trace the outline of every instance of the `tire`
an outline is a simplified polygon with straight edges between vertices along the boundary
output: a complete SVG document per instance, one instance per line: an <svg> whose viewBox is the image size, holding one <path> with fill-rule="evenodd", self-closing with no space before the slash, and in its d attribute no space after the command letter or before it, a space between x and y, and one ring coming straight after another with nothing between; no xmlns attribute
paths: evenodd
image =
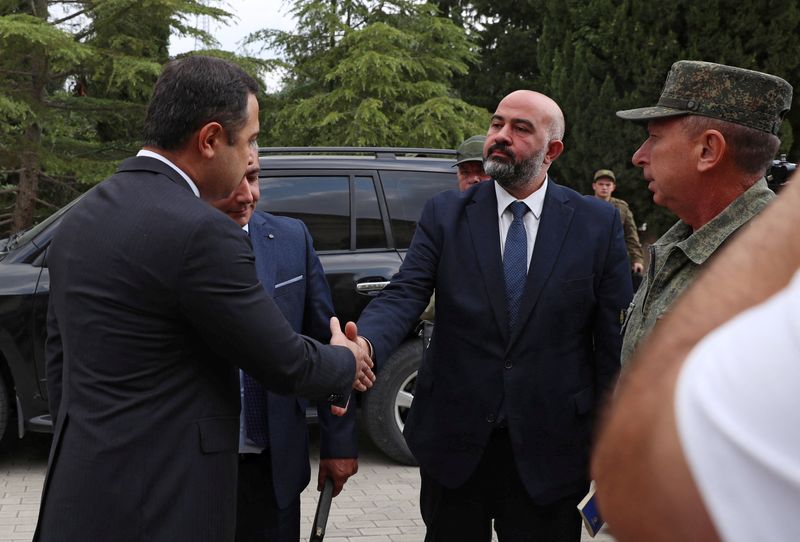
<svg viewBox="0 0 800 542"><path fill-rule="evenodd" d="M380 368L373 388L362 396L362 409L364 416L364 423L367 433L375 445L388 456L394 460L407 465L416 465L416 461L410 451L402 434L406 418L414 396L417 374L422 358L423 351L421 339L410 339L403 343Z"/></svg>
<svg viewBox="0 0 800 542"><path fill-rule="evenodd" d="M0 374L0 441L4 437L7 429L11 411L11 404L9 399L7 386L4 378Z"/></svg>

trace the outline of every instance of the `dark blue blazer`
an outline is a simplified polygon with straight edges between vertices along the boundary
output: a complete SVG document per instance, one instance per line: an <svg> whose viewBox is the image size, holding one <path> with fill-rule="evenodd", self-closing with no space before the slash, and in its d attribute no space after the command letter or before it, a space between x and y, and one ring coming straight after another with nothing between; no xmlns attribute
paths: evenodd
<svg viewBox="0 0 800 542"><path fill-rule="evenodd" d="M335 314L328 284L322 267L313 247L312 239L305 225L299 220L259 212L254 213L249 223L250 237L255 257L257 275L265 290L273 297L274 301L294 330L326 343L330 340L329 319ZM273 478L278 506L285 509L303 490L310 480L308 433L305 414L308 399L267 392L267 409ZM329 405L320 403L318 409L321 432L321 458L357 458L356 407L350 408L344 417L332 416Z"/></svg>
<svg viewBox="0 0 800 542"><path fill-rule="evenodd" d="M378 376L383 362L416 322L435 287L437 318L430 349L419 371L414 401L405 426L405 437L421 468L448 488L461 486L476 468L495 424L499 407L504 400L516 464L525 487L535 501L544 504L580 490L587 481L590 444L597 405L611 388L619 368L621 314L632 296L629 267L619 215L612 206L549 181L515 332L508 329L494 182L480 183L462 194L455 191L440 193L426 204L406 258L388 287L365 309L358 322L359 332L373 342Z"/></svg>

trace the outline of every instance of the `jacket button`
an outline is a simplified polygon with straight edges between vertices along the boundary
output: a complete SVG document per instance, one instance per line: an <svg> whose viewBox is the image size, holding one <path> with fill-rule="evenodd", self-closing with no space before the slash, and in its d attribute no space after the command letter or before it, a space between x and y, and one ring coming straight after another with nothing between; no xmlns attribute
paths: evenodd
<svg viewBox="0 0 800 542"><path fill-rule="evenodd" d="M486 419L488 423L494 423L495 421L495 417L493 414L489 414Z"/></svg>
<svg viewBox="0 0 800 542"><path fill-rule="evenodd" d="M506 360L504 365L505 369L511 369L513 366L513 362L509 359L510 360Z"/></svg>

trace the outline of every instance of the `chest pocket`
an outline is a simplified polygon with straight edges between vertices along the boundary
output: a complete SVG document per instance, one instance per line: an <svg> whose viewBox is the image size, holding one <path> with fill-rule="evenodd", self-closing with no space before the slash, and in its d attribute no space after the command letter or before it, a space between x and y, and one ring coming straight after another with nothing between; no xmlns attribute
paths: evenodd
<svg viewBox="0 0 800 542"><path fill-rule="evenodd" d="M298 292L302 291L304 284L304 276L303 274L281 281L274 286L273 293L273 297L276 298Z"/></svg>

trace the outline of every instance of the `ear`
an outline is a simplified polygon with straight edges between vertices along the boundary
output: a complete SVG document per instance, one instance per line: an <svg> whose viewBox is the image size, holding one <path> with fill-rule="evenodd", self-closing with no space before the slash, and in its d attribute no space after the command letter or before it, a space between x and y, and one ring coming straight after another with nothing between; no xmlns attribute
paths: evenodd
<svg viewBox="0 0 800 542"><path fill-rule="evenodd" d="M544 164L549 164L556 160L560 155L563 151L564 147L563 142L560 140L554 139L549 142L547 152L544 160Z"/></svg>
<svg viewBox="0 0 800 542"><path fill-rule="evenodd" d="M198 133L198 141L197 139L198 150L203 157L208 159L213 158L215 151L223 141L226 136L225 131L219 122L209 122L201 127Z"/></svg>
<svg viewBox="0 0 800 542"><path fill-rule="evenodd" d="M697 170L700 172L705 172L710 170L719 165L727 150L727 143L723 135L718 130L710 129L704 131L699 137L697 141L699 152L697 163Z"/></svg>

